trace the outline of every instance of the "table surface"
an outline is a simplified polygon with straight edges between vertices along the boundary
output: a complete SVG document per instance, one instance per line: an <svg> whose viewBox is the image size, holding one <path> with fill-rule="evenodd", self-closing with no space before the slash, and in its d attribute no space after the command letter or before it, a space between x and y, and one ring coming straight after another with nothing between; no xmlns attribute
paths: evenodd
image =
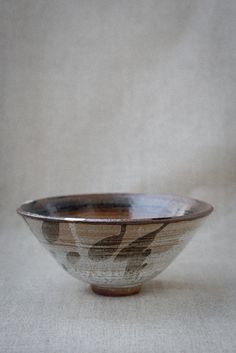
<svg viewBox="0 0 236 353"><path fill-rule="evenodd" d="M57 265L52 257L44 250L26 227L13 231L2 231L0 239L1 287L0 314L1 312L0 347L1 352L31 353L62 352L142 352L234 352L236 348L236 292L235 271L236 267L235 244L231 236L222 237L220 226L214 227L214 218L209 218L190 243L168 269L155 279L145 284L141 293L135 296L119 298L102 297L92 293L88 285L70 277Z"/></svg>

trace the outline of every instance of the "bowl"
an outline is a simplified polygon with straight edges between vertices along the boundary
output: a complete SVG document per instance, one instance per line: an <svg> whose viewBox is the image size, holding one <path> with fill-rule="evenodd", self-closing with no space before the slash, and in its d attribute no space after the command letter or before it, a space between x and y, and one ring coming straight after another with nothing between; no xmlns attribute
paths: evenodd
<svg viewBox="0 0 236 353"><path fill-rule="evenodd" d="M153 278L163 271L175 258L187 244L203 221L212 211L213 207L209 204L199 200L170 195L130 194L92 194L52 197L26 202L16 210L24 219L41 244L49 251L62 268L72 276L76 278L91 284L93 291L98 294L114 296L131 295L139 292L143 283Z"/></svg>

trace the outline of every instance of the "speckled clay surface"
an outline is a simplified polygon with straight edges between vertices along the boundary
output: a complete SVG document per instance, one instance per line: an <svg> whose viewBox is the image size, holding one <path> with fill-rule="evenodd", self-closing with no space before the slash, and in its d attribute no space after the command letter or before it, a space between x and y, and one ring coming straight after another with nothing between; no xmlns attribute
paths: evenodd
<svg viewBox="0 0 236 353"><path fill-rule="evenodd" d="M80 219L80 215L85 213L84 204L74 202L72 207L69 207L70 203L69 198L64 202L59 202L60 206L53 210L52 204L43 200L43 204L35 211L30 203L26 204L28 208L25 212L22 207L18 212L22 214L28 225L39 241L52 255L62 267L66 271L74 277L82 280L92 285L93 290L97 293L107 295L124 295L135 294L140 290L142 283L156 276L166 268L181 251L190 240L201 223L203 216L196 218L194 212L198 213L202 210L200 206L191 208L186 202L187 208L173 207L173 202L167 202L163 207L167 205L178 213L180 209L182 213L176 216L173 212L173 217L158 217L161 211L154 207L149 213L156 210L157 218L152 217L140 218L148 214L147 209L152 203L148 203L146 207L131 203L127 206L120 206L119 198L119 208L116 202L109 204L100 203L103 195L99 195L99 199L94 203L96 212L92 212L91 204L87 212L87 218ZM121 207L132 208L139 208L138 217L126 214L119 218L117 217L122 214ZM206 206L204 217L212 211L212 207L202 202ZM99 213L100 207L105 211L106 217L100 214L100 219L96 218ZM116 201L116 195L110 195L111 199ZM181 198L180 206L185 203ZM37 213L29 214L29 210ZM67 217L72 213L74 217ZM175 198L174 205L178 204ZM110 213L110 219L106 216ZM127 203L127 193L125 201Z"/></svg>

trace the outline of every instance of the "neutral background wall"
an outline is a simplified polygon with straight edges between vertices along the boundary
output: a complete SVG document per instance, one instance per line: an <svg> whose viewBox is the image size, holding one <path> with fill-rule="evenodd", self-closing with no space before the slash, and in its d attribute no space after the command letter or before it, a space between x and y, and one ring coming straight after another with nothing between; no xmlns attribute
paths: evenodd
<svg viewBox="0 0 236 353"><path fill-rule="evenodd" d="M8 314L12 304L7 298L19 285L12 273L22 279L19 262L25 270L22 254L29 268L33 268L33 260L25 255L31 252L39 258L40 268L31 273L32 279L41 273L41 283L45 274L45 266L50 269L49 279L57 268L33 239L23 223L15 213L15 208L24 200L52 195L76 193L125 191L140 192L171 193L201 198L215 205L215 212L199 236L182 256L183 261L203 264L202 272L218 260L220 298L224 297L223 308L216 321L222 317L222 312L227 312L226 321L215 328L216 336L207 325L209 335L201 336L200 348L194 340L182 346L171 345L167 351L203 351L207 345L206 351L217 351L219 335L223 332L226 339L221 351L231 351L235 341L230 333L235 324L232 298L235 270L236 162L236 71L235 67L236 53L236 2L215 0L147 0L143 1L59 0L0 0L0 185L1 239L2 265L5 270L3 277ZM32 352L32 343L27 336L19 337L12 346L12 338L2 340L3 351ZM64 343L60 339L50 345L50 352L59 352ZM77 326L67 323L71 329L71 341L76 342ZM22 308L27 290L27 284L17 298ZM93 345L84 346L83 334L79 334L80 343L86 353ZM11 326L15 315L24 320L17 308L8 321ZM205 286L217 275L212 268L211 280L205 276ZM149 341L148 334L143 337L146 353ZM138 348L129 343L126 350ZM58 268L58 283L63 275ZM51 333L46 323L42 330ZM140 334L138 328L130 341ZM174 329L166 327L167 336ZM102 343L96 348L106 351ZM18 250L11 249L15 240ZM225 273L231 277L224 283ZM193 298L186 297L185 301L193 302ZM215 301L209 298L206 306ZM179 272L173 267L173 275ZM204 320L209 323L207 315Z"/></svg>

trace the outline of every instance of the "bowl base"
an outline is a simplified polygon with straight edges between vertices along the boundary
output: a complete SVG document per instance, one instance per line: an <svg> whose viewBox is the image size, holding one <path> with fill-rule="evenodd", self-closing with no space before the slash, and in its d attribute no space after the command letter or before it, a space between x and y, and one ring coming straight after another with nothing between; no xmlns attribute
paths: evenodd
<svg viewBox="0 0 236 353"><path fill-rule="evenodd" d="M92 290L97 294L105 296L126 296L133 295L139 293L140 289L141 289L141 285L135 286L136 287L120 288L114 288L100 287L95 285L91 285Z"/></svg>

